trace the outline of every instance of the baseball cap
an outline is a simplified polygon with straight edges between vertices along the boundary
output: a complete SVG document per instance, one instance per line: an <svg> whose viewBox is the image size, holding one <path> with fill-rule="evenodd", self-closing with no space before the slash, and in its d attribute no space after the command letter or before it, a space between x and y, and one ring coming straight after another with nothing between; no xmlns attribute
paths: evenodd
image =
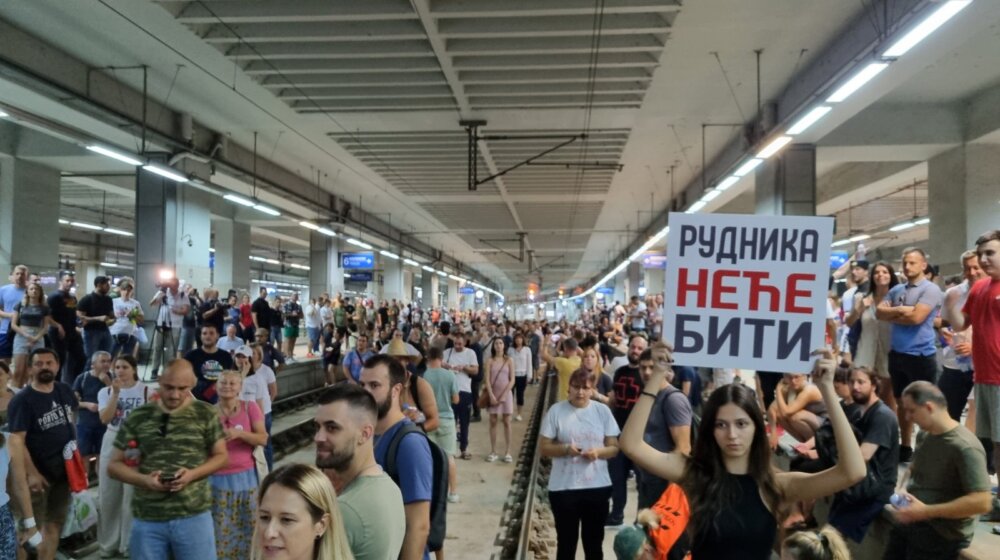
<svg viewBox="0 0 1000 560"><path fill-rule="evenodd" d="M246 345L242 345L234 351L234 355L241 355L245 357L252 357L252 351L250 347Z"/></svg>
<svg viewBox="0 0 1000 560"><path fill-rule="evenodd" d="M866 260L852 260L850 264L851 268L861 268L867 271L869 268L869 262Z"/></svg>

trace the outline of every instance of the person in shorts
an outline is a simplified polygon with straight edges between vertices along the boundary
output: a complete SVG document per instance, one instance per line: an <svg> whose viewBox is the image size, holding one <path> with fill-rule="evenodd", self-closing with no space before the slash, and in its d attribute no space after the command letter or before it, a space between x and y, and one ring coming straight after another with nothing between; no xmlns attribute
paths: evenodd
<svg viewBox="0 0 1000 560"><path fill-rule="evenodd" d="M432 346L427 353L427 369L423 375L424 380L430 384L434 393L439 413L439 424L437 428L427 433L428 437L444 450L448 456L449 468L449 491L448 498L450 502L456 503L460 500L457 491L457 474L455 457L458 453L456 422L453 405L459 405L459 390L458 383L455 373L442 367L443 357L442 349Z"/></svg>

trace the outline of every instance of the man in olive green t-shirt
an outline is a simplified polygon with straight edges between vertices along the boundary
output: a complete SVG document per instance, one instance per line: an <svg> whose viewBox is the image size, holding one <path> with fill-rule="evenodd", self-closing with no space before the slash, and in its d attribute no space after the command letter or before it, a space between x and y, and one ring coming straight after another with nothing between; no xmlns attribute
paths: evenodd
<svg viewBox="0 0 1000 560"><path fill-rule="evenodd" d="M980 442L970 431L949 416L945 397L937 387L927 381L915 381L904 389L900 403L901 410L927 435L914 452L909 485L906 490L896 489L909 502L901 507L890 507L898 523L891 531L884 559L927 560L945 558L957 558L961 550L969 546L973 537L976 516L991 510L990 480L987 473L985 452Z"/></svg>
<svg viewBox="0 0 1000 560"><path fill-rule="evenodd" d="M207 477L227 464L228 458L224 437L218 415L213 406L194 399L190 392L197 381L192 366L187 360L175 359L168 364L165 373L159 377L159 400L133 410L118 431L108 469L111 477L136 487L132 508L134 519L129 547L131 557L145 559L190 558L213 559L217 557L212 514L212 495ZM138 450L139 457L134 459L132 450Z"/></svg>
<svg viewBox="0 0 1000 560"><path fill-rule="evenodd" d="M374 456L374 438L378 412L375 400L366 390L355 384L339 384L327 388L319 397L315 420L316 465L324 471L333 484L349 544L355 560L393 560L399 557L406 533L406 518L401 491L394 481L382 471Z"/></svg>

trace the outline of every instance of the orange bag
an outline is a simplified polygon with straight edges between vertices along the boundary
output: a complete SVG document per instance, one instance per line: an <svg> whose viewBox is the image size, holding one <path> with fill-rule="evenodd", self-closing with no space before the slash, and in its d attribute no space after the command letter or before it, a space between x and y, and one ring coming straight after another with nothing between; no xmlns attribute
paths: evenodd
<svg viewBox="0 0 1000 560"><path fill-rule="evenodd" d="M64 446L63 453L64 462L70 491L74 493L82 492L88 489L89 486L86 466L79 451L75 440L72 440Z"/></svg>
<svg viewBox="0 0 1000 560"><path fill-rule="evenodd" d="M658 515L660 520L658 528L648 530L648 535L656 551L656 559L665 560L668 553L684 532L690 519L690 506L685 493L678 484L670 484L658 500L650 509Z"/></svg>

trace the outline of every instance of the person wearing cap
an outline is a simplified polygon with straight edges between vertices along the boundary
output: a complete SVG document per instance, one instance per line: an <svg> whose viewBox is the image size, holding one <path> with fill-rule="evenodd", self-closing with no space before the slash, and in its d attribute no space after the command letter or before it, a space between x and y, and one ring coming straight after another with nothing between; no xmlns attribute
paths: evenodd
<svg viewBox="0 0 1000 560"><path fill-rule="evenodd" d="M414 423L421 427L426 433L438 429L440 423L439 412L433 387L425 380L411 371L409 366L422 357L414 347L402 340L402 333L396 329L393 337L380 353L394 357L403 364L406 370L406 382L404 386L404 391L400 396L404 414Z"/></svg>
<svg viewBox="0 0 1000 560"><path fill-rule="evenodd" d="M110 290L110 279L104 275L94 277L94 290L79 301L77 308L77 315L83 325L83 344L85 354L88 360L96 352L100 350L111 353L113 349L113 340L108 325L115 321L114 305L112 299L108 294Z"/></svg>

